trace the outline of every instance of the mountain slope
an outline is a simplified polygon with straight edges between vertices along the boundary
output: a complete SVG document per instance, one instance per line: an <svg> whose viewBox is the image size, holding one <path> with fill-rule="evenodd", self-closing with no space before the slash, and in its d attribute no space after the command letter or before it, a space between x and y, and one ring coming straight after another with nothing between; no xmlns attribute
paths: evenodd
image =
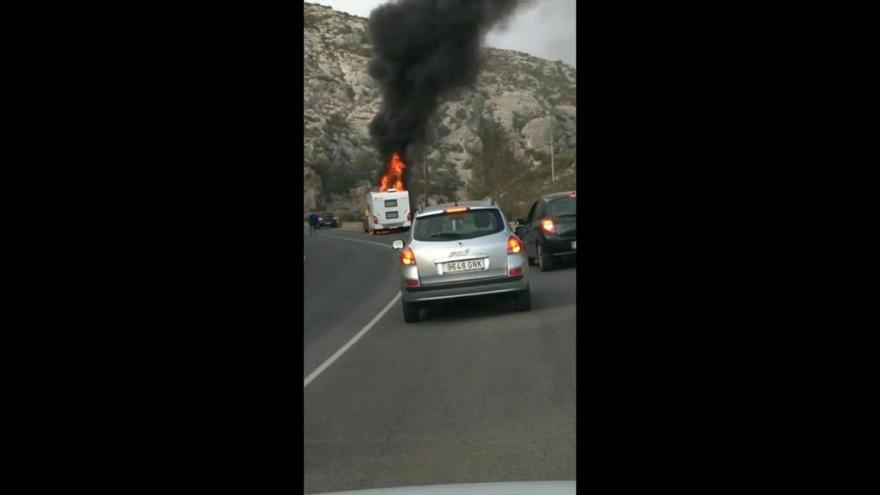
<svg viewBox="0 0 880 495"><path fill-rule="evenodd" d="M304 3L304 167L318 172L323 191L316 190L316 181L310 180L305 186L305 208L359 209L363 193L373 185L375 173L382 168L369 137L368 124L379 111L381 97L367 70L371 50L367 33L367 20L315 4ZM433 142L429 144L427 157L430 179L441 178L448 187L431 188L433 200L445 200L451 194L464 199L470 172L465 165L480 152L479 124L481 118L498 121L511 138L516 156L535 167L549 167L548 158L551 121L555 154L575 153L576 75L574 68L559 61L553 62L512 51L485 48L483 52L483 66L475 87L449 95L439 108L431 127ZM417 192L421 163L411 168L409 188ZM574 173L558 168L556 174Z"/></svg>

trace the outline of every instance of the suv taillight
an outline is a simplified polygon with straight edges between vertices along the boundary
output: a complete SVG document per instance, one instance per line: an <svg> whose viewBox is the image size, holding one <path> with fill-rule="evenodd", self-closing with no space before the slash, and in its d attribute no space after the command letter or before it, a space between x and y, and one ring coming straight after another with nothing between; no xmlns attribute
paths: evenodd
<svg viewBox="0 0 880 495"><path fill-rule="evenodd" d="M523 245L521 240L515 235L511 235L508 240L507 247L507 254L518 254L523 252ZM516 266L508 269L508 276L514 277L515 276L520 276L523 274L523 270L522 266Z"/></svg>
<svg viewBox="0 0 880 495"><path fill-rule="evenodd" d="M556 228L554 223L552 219L548 217L541 220L541 228L547 233L556 233Z"/></svg>
<svg viewBox="0 0 880 495"><path fill-rule="evenodd" d="M410 266L415 264L416 260L413 252L410 247L406 247L401 251L400 258L401 264L406 266Z"/></svg>
<svg viewBox="0 0 880 495"><path fill-rule="evenodd" d="M511 235L508 240L507 249L508 254L517 254L521 252L523 247L520 239L516 235Z"/></svg>

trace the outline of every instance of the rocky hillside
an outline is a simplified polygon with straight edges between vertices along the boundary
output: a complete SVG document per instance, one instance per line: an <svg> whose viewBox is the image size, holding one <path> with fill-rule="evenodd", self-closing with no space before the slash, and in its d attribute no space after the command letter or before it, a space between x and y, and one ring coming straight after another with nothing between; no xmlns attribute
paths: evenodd
<svg viewBox="0 0 880 495"><path fill-rule="evenodd" d="M359 169L379 168L377 158L369 136L368 125L379 109L380 95L367 70L371 49L366 28L368 20L333 10L326 6L304 3L304 144L305 210L324 208L338 210L359 209L362 193L370 187L361 173L359 180L339 183L336 179L349 172L355 177ZM435 168L456 175L460 180L457 195L461 198L467 197L465 189L471 173L464 165L482 146L477 129L481 117L498 121L513 138L516 155L536 167L550 166L543 154L549 153L550 126L552 121L555 154L575 153L576 75L575 69L559 61L548 61L517 52L487 48L483 52L483 67L475 88L450 95L440 107L432 126L433 139L427 157L432 178ZM557 167L557 174L569 173ZM329 163L335 172L327 172Z"/></svg>

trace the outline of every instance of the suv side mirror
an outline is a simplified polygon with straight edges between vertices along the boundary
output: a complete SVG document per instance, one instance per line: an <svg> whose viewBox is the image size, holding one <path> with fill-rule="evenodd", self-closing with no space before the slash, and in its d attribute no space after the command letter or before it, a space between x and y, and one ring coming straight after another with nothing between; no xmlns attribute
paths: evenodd
<svg viewBox="0 0 880 495"><path fill-rule="evenodd" d="M392 248L395 250L401 250L404 246L404 242L401 240L396 240L392 242Z"/></svg>
<svg viewBox="0 0 880 495"><path fill-rule="evenodd" d="M518 225L515 230L515 234L521 239L523 239L527 232L527 228L522 225Z"/></svg>

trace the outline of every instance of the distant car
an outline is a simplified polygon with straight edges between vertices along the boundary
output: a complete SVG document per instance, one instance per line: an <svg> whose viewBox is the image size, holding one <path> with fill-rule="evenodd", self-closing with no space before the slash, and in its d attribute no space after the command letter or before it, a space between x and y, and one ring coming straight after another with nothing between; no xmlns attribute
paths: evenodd
<svg viewBox="0 0 880 495"><path fill-rule="evenodd" d="M569 191L544 195L532 204L527 220L519 220L516 232L523 240L530 265L537 264L542 272L553 268L557 260L564 257L576 257L577 225L577 214L576 191Z"/></svg>
<svg viewBox="0 0 880 495"><path fill-rule="evenodd" d="M401 240L393 241L392 248L400 251L402 303L405 322L418 322L420 308L434 301L498 294L509 294L515 310L526 311L531 309L531 303L527 261L522 241L515 235L498 206L487 202L461 202L429 207L414 215L408 246Z"/></svg>
<svg viewBox="0 0 880 495"><path fill-rule="evenodd" d="M318 214L318 228L328 227L337 228L339 225L338 220L338 216L331 212L324 212Z"/></svg>

